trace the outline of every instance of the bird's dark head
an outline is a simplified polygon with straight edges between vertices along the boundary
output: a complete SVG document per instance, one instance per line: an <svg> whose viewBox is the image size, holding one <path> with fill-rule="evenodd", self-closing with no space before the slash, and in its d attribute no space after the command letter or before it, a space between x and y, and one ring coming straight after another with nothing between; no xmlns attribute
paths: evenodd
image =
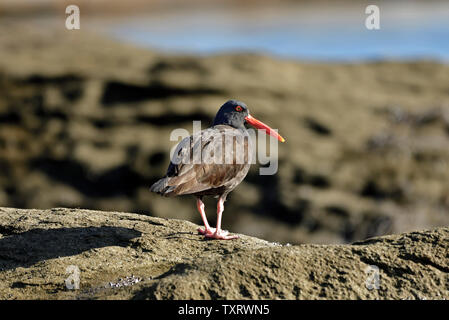
<svg viewBox="0 0 449 320"><path fill-rule="evenodd" d="M285 140L275 131L267 125L251 116L247 107L245 103L237 100L229 100L224 104L223 104L217 113L213 122L213 126L222 124L231 126L238 129L245 129L245 122L256 128L265 130L266 133L278 139L279 141L284 142Z"/></svg>
<svg viewBox="0 0 449 320"><path fill-rule="evenodd" d="M245 118L249 115L248 109L245 103L237 100L230 100L223 104L220 108L215 117L213 125L225 124L239 129L244 129Z"/></svg>

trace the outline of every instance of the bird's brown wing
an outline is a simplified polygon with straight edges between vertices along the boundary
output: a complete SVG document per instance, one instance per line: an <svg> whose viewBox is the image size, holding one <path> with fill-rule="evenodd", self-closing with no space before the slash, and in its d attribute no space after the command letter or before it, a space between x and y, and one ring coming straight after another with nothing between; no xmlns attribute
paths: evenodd
<svg viewBox="0 0 449 320"><path fill-rule="evenodd" d="M249 149L249 138L239 130L226 126L220 125L200 132L181 141L176 148L169 167L167 171L167 179L166 183L167 187L168 195L177 195L198 193L211 189L223 187L235 187L246 175L248 170L251 157L251 153Z"/></svg>

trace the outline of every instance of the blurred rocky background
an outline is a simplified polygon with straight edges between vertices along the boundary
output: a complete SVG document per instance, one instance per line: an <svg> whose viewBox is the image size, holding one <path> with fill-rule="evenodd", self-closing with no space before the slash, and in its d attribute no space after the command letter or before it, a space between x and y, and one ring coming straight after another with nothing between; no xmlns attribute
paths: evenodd
<svg viewBox="0 0 449 320"><path fill-rule="evenodd" d="M345 12L341 6L312 5L310 1L284 2L276 7L264 1L190 3L189 7L174 1L126 1L77 2L81 10L81 30L65 30L65 1L0 1L0 206L27 208L71 207L134 212L201 223L193 197L166 199L150 193L149 186L165 173L174 141L168 140L174 128L192 129L192 120L201 120L203 128L209 126L218 108L229 98L246 101L253 115L280 131L287 141L279 146L279 172L272 176L260 176L255 164L246 179L228 198L222 225L229 230L283 243L346 243L374 236L449 225L449 72L448 59L449 7L442 2L410 2L402 7L399 0L382 10L387 18L379 31L366 31L364 5L346 0ZM215 201L205 202L210 221L215 222ZM393 12L405 13L393 20Z"/></svg>

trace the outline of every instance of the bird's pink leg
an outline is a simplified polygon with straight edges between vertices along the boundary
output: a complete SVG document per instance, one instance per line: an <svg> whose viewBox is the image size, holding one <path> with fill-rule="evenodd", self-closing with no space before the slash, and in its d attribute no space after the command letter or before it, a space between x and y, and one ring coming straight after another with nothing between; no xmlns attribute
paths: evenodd
<svg viewBox="0 0 449 320"><path fill-rule="evenodd" d="M221 227L222 214L224 209L224 198L220 197L217 203L217 223L215 231L211 234L205 234L206 237L210 238L226 240L235 239L240 237L236 235L230 236L228 236L228 231L222 230Z"/></svg>
<svg viewBox="0 0 449 320"><path fill-rule="evenodd" d="M197 231L201 234L206 235L210 234L214 234L215 230L215 228L211 228L208 222L204 208L205 208L204 204L200 198L198 198L197 201L197 208L200 213L205 227L204 229L200 228L197 229Z"/></svg>

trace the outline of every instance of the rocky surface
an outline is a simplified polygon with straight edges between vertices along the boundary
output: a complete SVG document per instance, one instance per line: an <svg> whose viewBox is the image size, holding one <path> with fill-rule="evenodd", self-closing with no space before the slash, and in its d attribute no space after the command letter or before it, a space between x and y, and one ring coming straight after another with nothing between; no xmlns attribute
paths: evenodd
<svg viewBox="0 0 449 320"><path fill-rule="evenodd" d="M288 142L279 146L279 172L272 176L260 176L255 164L246 179L228 198L223 224L225 228L282 243L348 243L374 236L449 225L449 66L429 61L338 64L317 64L275 59L264 56L245 54L202 57L165 55L114 42L88 33L85 29L74 32L38 25L11 22L3 19L0 28L0 185L0 206L24 208L76 207L141 213L161 217L182 219L201 223L192 198L165 199L149 193L148 187L166 171L170 149L176 142L168 141L173 128L183 128L192 132L192 120L201 120L203 128L208 126L220 105L231 97L247 102L253 115L279 129ZM211 201L205 204L210 213L215 213L215 203Z"/></svg>
<svg viewBox="0 0 449 320"><path fill-rule="evenodd" d="M239 239L230 241L206 240L195 232L198 226L186 221L151 217L141 214L60 208L45 210L29 210L0 207L0 299L445 299L449 298L449 228L443 228L374 238L348 245L282 245L243 235ZM378 269L378 283L375 273Z"/></svg>

